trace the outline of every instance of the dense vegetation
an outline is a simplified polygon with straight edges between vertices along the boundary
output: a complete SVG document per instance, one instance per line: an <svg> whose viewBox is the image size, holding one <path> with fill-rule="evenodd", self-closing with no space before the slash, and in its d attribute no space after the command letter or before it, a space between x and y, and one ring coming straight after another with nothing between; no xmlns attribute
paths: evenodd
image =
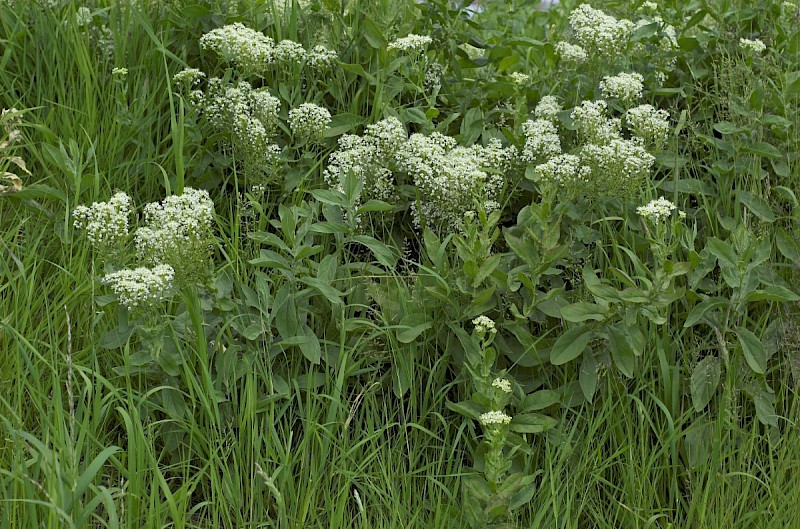
<svg viewBox="0 0 800 529"><path fill-rule="evenodd" d="M0 514L1 527L342 528L782 528L800 526L800 184L800 9L792 2L724 0L563 2L545 10L536 0L465 2L394 0L6 0L0 4L2 126L0 194Z"/></svg>

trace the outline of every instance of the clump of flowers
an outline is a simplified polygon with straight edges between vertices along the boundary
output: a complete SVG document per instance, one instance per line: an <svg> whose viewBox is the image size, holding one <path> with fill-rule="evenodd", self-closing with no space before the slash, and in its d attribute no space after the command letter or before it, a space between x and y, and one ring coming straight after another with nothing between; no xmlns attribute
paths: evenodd
<svg viewBox="0 0 800 529"><path fill-rule="evenodd" d="M560 41L555 46L555 52L561 60L570 63L582 63L588 59L588 55L586 51L583 47L564 41Z"/></svg>
<svg viewBox="0 0 800 529"><path fill-rule="evenodd" d="M511 423L512 417L502 411L490 411L480 415L479 420L480 423L485 426L493 426L506 425Z"/></svg>
<svg viewBox="0 0 800 529"><path fill-rule="evenodd" d="M547 95L541 98L534 111L534 116L539 119L555 122L559 113L563 110L561 105L555 96Z"/></svg>
<svg viewBox="0 0 800 529"><path fill-rule="evenodd" d="M569 17L570 25L575 36L580 45L591 53L606 59L613 59L626 50L633 30L635 26L630 20L624 19L619 20L596 9L587 4L582 4L572 11Z"/></svg>
<svg viewBox="0 0 800 529"><path fill-rule="evenodd" d="M626 196L636 191L643 180L649 173L656 158L646 151L639 141L617 138L604 145L586 144L580 151L581 163L591 169L588 188L596 192L602 192L611 196Z"/></svg>
<svg viewBox="0 0 800 529"><path fill-rule="evenodd" d="M169 264L176 272L178 283L202 281L206 279L211 239L214 207L207 191L186 187L181 195L172 195L159 202L147 204L144 209L144 218L146 226L136 230L134 239L138 256L142 261L152 264Z"/></svg>
<svg viewBox="0 0 800 529"><path fill-rule="evenodd" d="M476 333L483 335L488 333L492 334L496 333L496 329L495 322L486 316L482 315L474 319L472 322L475 328Z"/></svg>
<svg viewBox="0 0 800 529"><path fill-rule="evenodd" d="M278 63L286 64L289 63L298 63L302 61L306 58L306 51L300 43L286 39L281 41L273 48L273 54L274 60Z"/></svg>
<svg viewBox="0 0 800 529"><path fill-rule="evenodd" d="M536 120L529 120L524 123L522 127L523 133L526 139L521 155L522 160L528 163L537 163L562 153L561 144L557 129L554 123L547 119L538 119Z"/></svg>
<svg viewBox="0 0 800 529"><path fill-rule="evenodd" d="M506 379L498 377L494 379L491 386L505 393L512 393L512 387L510 381Z"/></svg>
<svg viewBox="0 0 800 529"><path fill-rule="evenodd" d="M151 268L143 267L132 269L125 269L105 275L103 280L119 298L120 303L130 310L142 311L153 308L157 304L167 298L175 276L174 270L170 265L160 264Z"/></svg>
<svg viewBox="0 0 800 529"><path fill-rule="evenodd" d="M625 119L627 128L636 136L642 139L646 144L650 145L659 150L663 147L667 140L670 132L669 118L669 114L666 110L658 109L649 104L645 104L630 109L626 112Z"/></svg>
<svg viewBox="0 0 800 529"><path fill-rule="evenodd" d="M530 76L521 72L513 72L510 76L511 82L519 88L524 88L529 85L531 80Z"/></svg>
<svg viewBox="0 0 800 529"><path fill-rule="evenodd" d="M260 32L250 29L239 22L209 31L200 38L200 45L202 49L215 52L222 60L232 63L246 72L261 72L274 59L274 40Z"/></svg>
<svg viewBox="0 0 800 529"><path fill-rule="evenodd" d="M316 71L321 72L331 68L338 59L338 55L336 51L327 48L321 45L316 45L306 55L306 61L309 66Z"/></svg>
<svg viewBox="0 0 800 529"><path fill-rule="evenodd" d="M625 103L629 103L637 99L641 98L643 89L643 81L644 79L642 75L634 72L635 73L621 73L615 76L606 76L600 83L600 87L604 98L616 98Z"/></svg>
<svg viewBox="0 0 800 529"><path fill-rule="evenodd" d="M606 112L608 105L604 100L599 100L595 101L584 101L577 107L573 109L571 116L580 134L586 142L591 143L600 144L608 142L620 136L621 121L607 116Z"/></svg>
<svg viewBox="0 0 800 529"><path fill-rule="evenodd" d="M289 111L289 125L295 137L312 142L320 140L327 129L331 121L331 115L328 110L312 103L305 103Z"/></svg>
<svg viewBox="0 0 800 529"><path fill-rule="evenodd" d="M677 207L671 202L662 197L651 201L644 206L637 207L637 213L644 218L656 222L658 222L670 216Z"/></svg>
<svg viewBox="0 0 800 529"><path fill-rule="evenodd" d="M280 100L270 94L266 88L254 89L249 83L242 81L236 84L227 84L217 77L209 80L206 93L198 90L191 93L190 99L199 112L211 126L221 133L228 135L228 139L237 154L244 163L245 172L262 172L273 164L280 150L272 143L279 120Z"/></svg>
<svg viewBox="0 0 800 529"><path fill-rule="evenodd" d="M113 57L115 49L115 45L112 32L108 25L103 22L98 22L94 19L102 20L101 16L85 6L80 6L75 13L75 27L89 38L89 44L98 51L104 59L108 60Z"/></svg>
<svg viewBox="0 0 800 529"><path fill-rule="evenodd" d="M387 49L392 50L396 50L408 53L416 53L424 51L432 42L432 37L414 34L411 34L405 37L397 39L389 43Z"/></svg>
<svg viewBox="0 0 800 529"><path fill-rule="evenodd" d="M117 192L106 202L95 202L90 206L79 205L73 212L74 227L85 231L90 242L97 252L107 258L113 258L126 243L129 233L129 222L132 212L130 196L123 192Z"/></svg>
<svg viewBox="0 0 800 529"><path fill-rule="evenodd" d="M766 50L766 46L764 42L759 39L751 39L741 38L739 42L739 46L743 51L759 55L763 54Z"/></svg>
<svg viewBox="0 0 800 529"><path fill-rule="evenodd" d="M198 69L194 68L185 68L173 76L173 83L185 86L186 87L193 87L200 83L206 76L206 74Z"/></svg>
<svg viewBox="0 0 800 529"><path fill-rule="evenodd" d="M541 181L560 186L567 186L572 188L579 187L588 184L591 171L589 167L582 165L580 157L570 154L564 154L554 157L542 164L536 165L536 172L539 174Z"/></svg>

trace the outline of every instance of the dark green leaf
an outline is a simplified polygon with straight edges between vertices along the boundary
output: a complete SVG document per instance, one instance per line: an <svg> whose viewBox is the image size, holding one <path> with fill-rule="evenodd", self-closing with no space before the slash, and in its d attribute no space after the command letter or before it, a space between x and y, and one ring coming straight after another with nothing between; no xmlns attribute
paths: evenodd
<svg viewBox="0 0 800 529"><path fill-rule="evenodd" d="M759 374L765 374L767 367L767 362L765 349L760 339L754 333L747 329L739 327L738 332L739 341L741 345L746 361L753 371Z"/></svg>
<svg viewBox="0 0 800 529"><path fill-rule="evenodd" d="M719 383L721 371L721 362L719 358L712 356L707 356L701 360L695 366L692 372L690 386L691 393L694 409L701 414L716 392Z"/></svg>
<svg viewBox="0 0 800 529"><path fill-rule="evenodd" d="M562 365L580 356L594 335L590 328L584 325L569 330L562 334L555 343L552 348L550 356L551 363L555 365Z"/></svg>

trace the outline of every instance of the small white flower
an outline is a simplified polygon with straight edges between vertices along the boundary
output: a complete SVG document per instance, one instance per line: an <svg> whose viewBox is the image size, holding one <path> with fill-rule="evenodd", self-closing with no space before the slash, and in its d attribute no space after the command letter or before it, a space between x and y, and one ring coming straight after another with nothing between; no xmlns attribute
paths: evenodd
<svg viewBox="0 0 800 529"><path fill-rule="evenodd" d="M495 378L492 384L493 387L505 393L512 393L512 387L510 381L506 379L499 378Z"/></svg>
<svg viewBox="0 0 800 529"><path fill-rule="evenodd" d="M767 48L763 41L759 39L750 39L740 38L739 44L741 49L747 52L751 52L757 55L762 54Z"/></svg>
<svg viewBox="0 0 800 529"><path fill-rule="evenodd" d="M626 50L633 30L635 26L630 20L624 19L618 20L613 17L593 8L587 4L582 4L572 11L569 17L570 24L577 40L585 49L606 59L613 59Z"/></svg>
<svg viewBox="0 0 800 529"><path fill-rule="evenodd" d="M542 119L553 122L555 121L559 113L563 110L561 105L556 97L551 95L547 95L542 97L540 101L535 108L534 114L537 119Z"/></svg>
<svg viewBox="0 0 800 529"><path fill-rule="evenodd" d="M501 425L506 425L510 423L512 419L512 417L502 411L490 411L480 415L479 420L481 424L486 426Z"/></svg>
<svg viewBox="0 0 800 529"><path fill-rule="evenodd" d="M307 53L306 58L307 64L312 68L321 71L330 68L338 59L338 55L336 51L327 48L321 45L316 45L311 51Z"/></svg>
<svg viewBox="0 0 800 529"><path fill-rule="evenodd" d="M530 76L521 72L513 72L510 76L512 83L521 88L526 88L530 83Z"/></svg>
<svg viewBox="0 0 800 529"><path fill-rule="evenodd" d="M496 329L495 322L489 318L485 316L481 315L473 320L472 322L475 327L475 331L480 334L488 333L492 334L496 333Z"/></svg>
<svg viewBox="0 0 800 529"><path fill-rule="evenodd" d="M653 200L646 205L637 208L637 213L644 218L657 222L665 218L670 216L673 210L678 208L671 202L662 197L658 199Z"/></svg>
<svg viewBox="0 0 800 529"><path fill-rule="evenodd" d="M317 140L321 138L331 122L331 114L327 109L311 103L305 103L289 111L289 124L292 131L297 137L312 140Z"/></svg>
<svg viewBox="0 0 800 529"><path fill-rule="evenodd" d="M258 72L263 71L266 66L274 60L274 40L262 33L246 27L240 22L215 29L203 35L200 39L201 49L213 51L223 60L231 62L248 71Z"/></svg>
<svg viewBox="0 0 800 529"><path fill-rule="evenodd" d="M561 145L557 130L553 122L546 119L539 119L535 120L528 120L522 126L526 141L521 154L521 158L528 163L533 163L553 157L561 153Z"/></svg>
<svg viewBox="0 0 800 529"><path fill-rule="evenodd" d="M165 299L174 279L174 269L168 265L162 264L151 268L141 267L134 269L125 269L104 276L103 282L109 285L114 292L119 298L121 304L130 309L137 309L150 307Z"/></svg>
<svg viewBox="0 0 800 529"><path fill-rule="evenodd" d="M583 47L564 41L560 41L555 46L555 51L556 53L562 61L574 63L582 63L588 59L588 55L586 51Z"/></svg>
<svg viewBox="0 0 800 529"><path fill-rule="evenodd" d="M603 100L595 101L583 101L580 106L574 108L571 114L573 120L577 126L579 132L587 142L598 144L603 144L620 137L620 130L621 124L618 120L610 119L606 116L607 103Z"/></svg>
<svg viewBox="0 0 800 529"><path fill-rule="evenodd" d="M629 109L626 113L626 125L635 135L641 138L646 142L660 146L667 141L670 130L668 119L669 115L667 111L658 109L649 104L645 104Z"/></svg>
<svg viewBox="0 0 800 529"><path fill-rule="evenodd" d="M129 221L132 211L130 198L125 192L118 192L111 197L108 202L96 202L88 207L83 205L76 207L73 213L75 228L85 230L89 240L96 249L110 249L124 243L129 233Z"/></svg>
<svg viewBox="0 0 800 529"><path fill-rule="evenodd" d="M177 73L173 77L173 83L178 84L184 84L188 86L196 86L200 81L206 77L206 74L195 68L185 68L185 69Z"/></svg>
<svg viewBox="0 0 800 529"><path fill-rule="evenodd" d="M397 39L388 44L388 50L397 50L407 52L420 52L425 50L428 45L432 43L432 38L428 36L424 36L415 34L411 34L405 37Z"/></svg>
<svg viewBox="0 0 800 529"><path fill-rule="evenodd" d="M274 47L273 54L274 60L285 63L296 63L305 59L306 55L306 51L302 45L296 42L289 40L282 40Z"/></svg>
<svg viewBox="0 0 800 529"><path fill-rule="evenodd" d="M122 79L124 79L128 74L128 69L126 68L120 67L116 67L112 69L112 77L116 77Z"/></svg>
<svg viewBox="0 0 800 529"><path fill-rule="evenodd" d="M642 97L643 81L644 79L642 75L634 72L635 73L621 73L615 76L606 76L600 83L600 87L605 98L616 98L626 102L631 102Z"/></svg>

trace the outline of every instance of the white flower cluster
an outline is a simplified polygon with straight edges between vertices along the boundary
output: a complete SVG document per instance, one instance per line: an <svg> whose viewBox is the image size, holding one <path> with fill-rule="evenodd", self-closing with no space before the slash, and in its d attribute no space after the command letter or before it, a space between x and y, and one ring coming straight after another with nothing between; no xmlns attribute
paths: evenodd
<svg viewBox="0 0 800 529"><path fill-rule="evenodd" d="M535 170L541 182L567 188L568 193L586 196L616 196L629 194L638 187L638 183L646 177L656 158L645 149L645 140L655 144L662 140L668 132L667 113L646 105L634 108L627 116L627 125L636 135L631 139L625 139L621 134L622 119L608 117L606 113L608 106L604 100L593 101L584 101L572 111L571 116L581 142L578 152L561 154L556 128L553 123L541 120L527 123L524 131L527 138L523 159L529 163L537 163ZM545 142L541 139L555 135L555 139ZM549 152L542 148L542 144L550 146ZM547 128L543 123L549 123L551 128Z"/></svg>
<svg viewBox="0 0 800 529"><path fill-rule="evenodd" d="M173 84L181 84L190 87L195 86L200 83L200 81L206 77L206 74L195 68L185 68L185 69L177 73L173 76Z"/></svg>
<svg viewBox="0 0 800 529"><path fill-rule="evenodd" d="M678 209L673 203L662 197L658 199L653 200L646 205L637 208L637 213L644 218L657 222L670 216L673 210Z"/></svg>
<svg viewBox="0 0 800 529"><path fill-rule="evenodd" d="M466 211L475 210L478 202L487 213L499 208L497 200L504 186L503 168L494 165L499 163L508 168L516 157L516 151L512 148L503 148L499 140L493 140L487 148L477 145L461 148L453 138L435 132L430 135L413 134L397 153L397 164L399 169L409 175L419 191L419 200L411 206L415 226L427 225L433 229L450 231L461 226Z"/></svg>
<svg viewBox="0 0 800 529"><path fill-rule="evenodd" d="M254 74L261 74L272 64L284 65L289 64L308 64L312 69L323 70L331 66L338 57L335 51L328 49L321 45L315 46L311 51L307 51L300 43L290 40L282 40L276 44L273 39L240 23L233 23L213 30L203 35L200 40L201 49L214 51L222 60L235 64L238 68L247 73Z"/></svg>
<svg viewBox="0 0 800 529"><path fill-rule="evenodd" d="M614 118L609 118L606 113L608 105L604 100L590 101L582 101L580 106L574 108L571 115L579 133L587 143L602 144L619 137L621 128L621 120Z"/></svg>
<svg viewBox="0 0 800 529"><path fill-rule="evenodd" d="M192 101L206 118L218 131L230 134L231 143L248 167L264 168L272 164L279 149L271 143L278 125L280 105L280 100L270 94L266 88L255 89L247 82L241 81L237 84L224 84L221 79L211 78L205 93L198 91L192 92Z"/></svg>
<svg viewBox="0 0 800 529"><path fill-rule="evenodd" d="M750 52L756 55L760 55L766 51L766 46L762 40L758 39L751 39L741 38L739 42L740 48L746 52Z"/></svg>
<svg viewBox="0 0 800 529"><path fill-rule="evenodd" d="M206 266L209 241L211 234L214 206L207 191L185 187L182 195L172 195L159 202L147 204L144 209L144 219L147 227L138 228L135 234L135 243L138 256L141 260L153 264L169 264L183 276L194 276L198 269Z"/></svg>
<svg viewBox="0 0 800 529"><path fill-rule="evenodd" d="M202 49L215 52L221 59L235 64L242 69L249 72L257 72L262 70L274 59L274 40L260 32L250 29L239 22L209 31L200 38L200 45Z"/></svg>
<svg viewBox="0 0 800 529"><path fill-rule="evenodd" d="M510 76L511 82L515 85L520 88L524 88L529 86L531 79L529 75L521 72L514 72Z"/></svg>
<svg viewBox="0 0 800 529"><path fill-rule="evenodd" d="M471 322L474 326L475 330L478 334L484 334L488 333L492 334L496 333L496 329L495 322L489 318L483 315L480 315Z"/></svg>
<svg viewBox="0 0 800 529"><path fill-rule="evenodd" d="M425 50L428 45L432 43L432 38L428 36L424 36L415 34L411 34L405 37L397 39L389 43L387 48L390 50L397 50L405 52L420 52Z"/></svg>
<svg viewBox="0 0 800 529"><path fill-rule="evenodd" d="M492 387L496 388L505 393L512 393L512 387L510 381L506 379L499 378L495 378L492 383Z"/></svg>
<svg viewBox="0 0 800 529"><path fill-rule="evenodd" d="M625 103L630 103L642 97L643 85L643 76L638 73L623 73L613 76L606 76L600 83L600 88L604 98L616 98Z"/></svg>
<svg viewBox="0 0 800 529"><path fill-rule="evenodd" d="M331 114L327 109L311 103L304 103L298 107L290 110L288 118L290 127L294 135L299 138L310 141L316 141L321 139L331 122Z"/></svg>
<svg viewBox="0 0 800 529"><path fill-rule="evenodd" d="M541 119L553 122L555 122L558 115L563 109L557 98L555 96L547 95L541 98L534 111L534 115L537 119Z"/></svg>
<svg viewBox="0 0 800 529"><path fill-rule="evenodd" d="M74 228L85 230L89 240L95 249L105 252L113 251L124 243L129 233L129 220L132 212L130 196L123 192L117 192L106 202L95 202L89 207L83 205L77 206L73 212Z"/></svg>
<svg viewBox="0 0 800 529"><path fill-rule="evenodd" d="M512 417L502 411L491 411L484 413L479 416L479 421L482 425L487 426L507 425L512 421Z"/></svg>
<svg viewBox="0 0 800 529"><path fill-rule="evenodd" d="M324 171L324 179L330 187L342 191L344 179L351 173L363 182L362 196L367 199L388 200L394 195L394 186L393 169L395 165L396 153L409 137L401 121L392 117L383 120L367 127L363 136L344 135L339 138L339 149L330 155L329 164Z"/></svg>
<svg viewBox="0 0 800 529"><path fill-rule="evenodd" d="M445 71L445 66L438 62L431 62L427 67L425 73L424 86L428 93L437 94L440 90L442 86L442 81Z"/></svg>
<svg viewBox="0 0 800 529"><path fill-rule="evenodd" d="M338 59L338 55L335 50L331 50L321 45L315 45L306 55L306 63L313 69L319 71L323 71L332 67Z"/></svg>
<svg viewBox="0 0 800 529"><path fill-rule="evenodd" d="M669 113L665 110L657 109L650 104L645 104L629 109L626 113L625 119L627 128L636 136L642 139L646 144L654 146L659 149L663 147L667 140L671 129L668 121L669 117Z"/></svg>
<svg viewBox="0 0 800 529"><path fill-rule="evenodd" d="M103 282L109 285L114 292L119 298L120 303L130 309L142 309L149 308L166 298L175 276L173 267L165 264L160 264L152 268L142 267L131 269L125 269L104 276Z"/></svg>
<svg viewBox="0 0 800 529"><path fill-rule="evenodd" d="M117 78L123 80L128 76L128 69L123 67L114 67L111 73L112 77Z"/></svg>
<svg viewBox="0 0 800 529"><path fill-rule="evenodd" d="M344 180L350 173L363 181L362 199L388 200L395 195L395 173L402 173L419 189L419 200L411 206L415 226L427 225L434 229L451 230L461 228L465 211L476 210L476 201L488 212L500 208L497 199L504 185L503 174L513 167L517 159L517 151L512 147L504 148L498 139L490 140L486 146L459 147L455 139L435 132L429 135L414 134L409 138L403 124L395 118L389 118L366 128L364 136L346 135L339 138L339 149L330 155L328 167L324 170L325 181L332 188L342 190Z"/></svg>
<svg viewBox="0 0 800 529"><path fill-rule="evenodd" d="M552 121L545 119L538 119L536 120L529 120L524 123L522 127L523 133L526 139L521 155L522 160L528 163L536 163L548 159L561 153L561 144L557 129L555 125Z"/></svg>
<svg viewBox="0 0 800 529"><path fill-rule="evenodd" d="M564 41L560 41L555 46L555 52L562 61L573 63L582 63L588 59L588 55L586 51L583 47Z"/></svg>
<svg viewBox="0 0 800 529"><path fill-rule="evenodd" d="M569 17L569 21L573 32L580 45L590 53L606 59L612 59L627 49L631 34L635 26L630 20L624 19L619 20L596 9L587 4L582 4L572 11Z"/></svg>

